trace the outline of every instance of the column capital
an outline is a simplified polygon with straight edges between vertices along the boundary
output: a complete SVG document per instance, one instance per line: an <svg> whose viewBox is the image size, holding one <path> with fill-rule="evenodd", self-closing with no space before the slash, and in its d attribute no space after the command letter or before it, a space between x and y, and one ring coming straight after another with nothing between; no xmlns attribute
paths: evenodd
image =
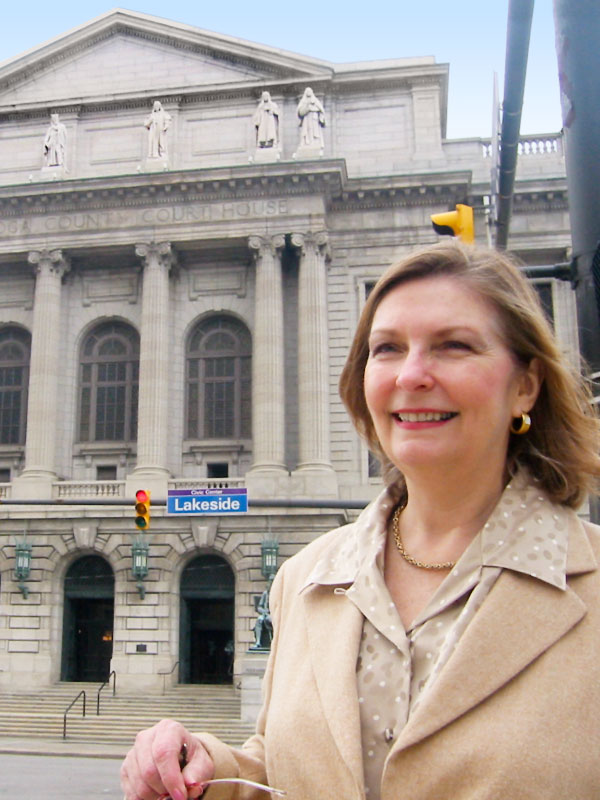
<svg viewBox="0 0 600 800"><path fill-rule="evenodd" d="M28 261L34 268L34 274L38 274L43 270L47 270L61 278L70 268L70 258L59 249L53 250L43 249L28 252Z"/></svg>
<svg viewBox="0 0 600 800"><path fill-rule="evenodd" d="M314 249L314 252L321 254L329 261L330 260L329 235L327 231L324 230L320 231L312 231L304 233L292 233L291 238L291 244L298 249L304 254L310 248Z"/></svg>
<svg viewBox="0 0 600 800"><path fill-rule="evenodd" d="M143 242L135 244L135 254L144 261L144 267L153 264L166 268L168 272L176 261L176 256L173 250L170 242Z"/></svg>
<svg viewBox="0 0 600 800"><path fill-rule="evenodd" d="M255 259L262 257L264 251L268 248L274 256L278 250L282 250L285 246L285 234L276 234L271 236L252 235L248 237L248 246L251 251Z"/></svg>

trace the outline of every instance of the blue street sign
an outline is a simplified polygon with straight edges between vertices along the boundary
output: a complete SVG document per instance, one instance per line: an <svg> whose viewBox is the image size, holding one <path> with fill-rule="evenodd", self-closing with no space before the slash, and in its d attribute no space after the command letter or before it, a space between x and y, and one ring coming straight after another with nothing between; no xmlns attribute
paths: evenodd
<svg viewBox="0 0 600 800"><path fill-rule="evenodd" d="M247 488L211 488L209 489L194 489L168 490L167 503L167 514L201 515L208 514L231 514L248 512Z"/></svg>

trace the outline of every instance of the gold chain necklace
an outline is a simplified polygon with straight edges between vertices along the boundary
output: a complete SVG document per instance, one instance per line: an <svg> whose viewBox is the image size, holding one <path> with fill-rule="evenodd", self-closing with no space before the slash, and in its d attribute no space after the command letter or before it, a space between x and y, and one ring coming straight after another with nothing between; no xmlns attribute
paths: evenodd
<svg viewBox="0 0 600 800"><path fill-rule="evenodd" d="M392 530L396 545L401 555L407 562L416 567L429 570L449 570L455 567L456 562L430 563L426 563L418 560L406 552L403 545L399 529L399 522L400 516L405 506L400 504L396 509L393 515L392 522Z"/></svg>

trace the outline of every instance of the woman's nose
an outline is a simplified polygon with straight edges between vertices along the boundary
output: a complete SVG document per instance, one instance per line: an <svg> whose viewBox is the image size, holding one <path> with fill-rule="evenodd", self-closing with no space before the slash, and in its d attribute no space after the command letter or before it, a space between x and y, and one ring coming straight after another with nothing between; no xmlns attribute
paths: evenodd
<svg viewBox="0 0 600 800"><path fill-rule="evenodd" d="M424 353L416 351L409 351L400 364L398 370L396 377L396 382L397 386L408 391L428 389L433 385L433 376L431 375L429 361Z"/></svg>

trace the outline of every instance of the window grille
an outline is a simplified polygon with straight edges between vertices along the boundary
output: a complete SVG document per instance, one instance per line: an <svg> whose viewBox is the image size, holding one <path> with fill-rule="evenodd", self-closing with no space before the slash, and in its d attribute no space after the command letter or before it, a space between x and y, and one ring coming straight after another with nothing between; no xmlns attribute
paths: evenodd
<svg viewBox="0 0 600 800"><path fill-rule="evenodd" d="M119 322L108 322L97 327L88 336L83 344L80 371L80 413L79 438L81 442L104 441L134 441L137 435L138 391L139 367L139 338L137 332L129 325Z"/></svg>
<svg viewBox="0 0 600 800"><path fill-rule="evenodd" d="M251 434L251 345L250 334L245 326L235 318L220 316L206 319L196 326L189 340L187 352L187 439L230 439L249 438Z"/></svg>
<svg viewBox="0 0 600 800"><path fill-rule="evenodd" d="M0 332L0 444L13 444L20 445L25 443L27 407L27 393L29 378L29 369L31 342L31 336L27 331L14 327L5 327Z"/></svg>

